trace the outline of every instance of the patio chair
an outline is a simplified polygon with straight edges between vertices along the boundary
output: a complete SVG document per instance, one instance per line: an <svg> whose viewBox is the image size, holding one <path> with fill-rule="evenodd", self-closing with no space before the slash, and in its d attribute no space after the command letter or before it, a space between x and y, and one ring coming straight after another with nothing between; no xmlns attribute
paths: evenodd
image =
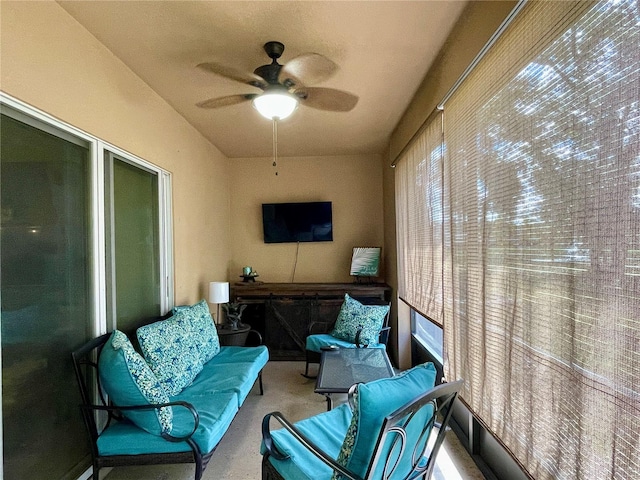
<svg viewBox="0 0 640 480"><path fill-rule="evenodd" d="M398 480L429 479L433 471L437 454L444 439L446 428L451 416L453 404L462 385L462 380L433 387L436 371L431 363L413 368L395 377L352 386L348 396L348 402L335 409L292 424L280 412L272 412L264 417L262 427L262 480L298 480L305 479L322 480L339 479L362 480ZM271 430L271 421L277 421L283 428Z"/></svg>
<svg viewBox="0 0 640 480"><path fill-rule="evenodd" d="M321 349L334 347L347 348L386 348L390 329L388 325L390 309L390 304L378 305L366 305L345 294L345 298L335 322L331 325L326 322L312 322L309 327L309 333L306 339L306 363L304 376L308 378L316 378L309 375L309 364L314 363L320 364Z"/></svg>

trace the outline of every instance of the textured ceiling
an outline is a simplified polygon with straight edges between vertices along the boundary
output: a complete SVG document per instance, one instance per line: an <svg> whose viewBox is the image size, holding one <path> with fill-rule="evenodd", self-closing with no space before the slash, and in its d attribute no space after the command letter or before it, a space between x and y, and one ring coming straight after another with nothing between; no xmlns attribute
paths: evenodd
<svg viewBox="0 0 640 480"><path fill-rule="evenodd" d="M348 113L326 112L300 105L292 116L278 124L278 153L282 156L308 156L380 153L384 151L390 135L467 2L449 1L296 1L148 1L59 1L60 5L228 157L270 157L272 150L272 125L255 111L249 102L208 110L196 107L197 102L219 96L259 92L255 88L195 68L201 62L215 62L248 72L271 61L261 48L266 41L275 40L285 43L285 50L279 62L283 64L297 55L309 52L320 53L340 65L336 75L316 86L340 89L359 95L358 105Z"/></svg>

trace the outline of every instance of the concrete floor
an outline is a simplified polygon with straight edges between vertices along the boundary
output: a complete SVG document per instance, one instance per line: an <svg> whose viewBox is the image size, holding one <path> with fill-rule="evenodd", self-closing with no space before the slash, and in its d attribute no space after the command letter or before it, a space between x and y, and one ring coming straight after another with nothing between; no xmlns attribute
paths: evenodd
<svg viewBox="0 0 640 480"><path fill-rule="evenodd" d="M304 371L304 362L269 362L263 373L264 396L259 395L257 387L250 393L228 431L219 444L203 476L203 480L257 480L261 478L261 456L259 452L261 437L261 421L265 414L275 410L282 412L287 419L294 422L326 410L326 402L323 396L314 393L315 380L306 379L299 374ZM483 476L458 440L454 433L449 431L438 456L437 468L432 478L436 480L484 480ZM102 469L100 477L109 480L193 480L194 464L133 467L120 467L110 470Z"/></svg>

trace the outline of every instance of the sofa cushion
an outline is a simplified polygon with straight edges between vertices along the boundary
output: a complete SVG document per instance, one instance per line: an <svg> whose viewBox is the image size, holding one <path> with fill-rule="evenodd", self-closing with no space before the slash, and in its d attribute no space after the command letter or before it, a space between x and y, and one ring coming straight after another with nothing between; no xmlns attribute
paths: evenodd
<svg viewBox="0 0 640 480"><path fill-rule="evenodd" d="M120 422L114 422L106 429L101 434L97 441L98 450L101 455L131 455L157 453L166 453L192 451L186 442L170 442L160 437L150 435L131 424ZM193 397L190 402L198 412L200 423L192 438L198 446L203 455L211 452L218 444L229 427L238 410L236 394L230 392L207 395L207 397ZM193 428L193 418L187 409L177 406L173 408L174 413L173 430L172 435L179 436L187 435Z"/></svg>
<svg viewBox="0 0 640 480"><path fill-rule="evenodd" d="M207 301L203 299L199 302L193 305L177 306L172 309L173 314L180 312L190 319L191 325L191 334L194 339L199 345L199 351L202 363L205 363L218 353L220 349L220 345L217 331L212 318Z"/></svg>
<svg viewBox="0 0 640 480"><path fill-rule="evenodd" d="M145 361L134 349L126 335L122 332L115 330L102 349L99 360L99 372L101 385L116 406L126 406L169 403L169 396ZM159 435L164 432L171 432L173 415L172 407L164 407L156 410L123 411L123 415L139 427L152 434Z"/></svg>
<svg viewBox="0 0 640 480"><path fill-rule="evenodd" d="M345 298L340 310L338 317L331 335L343 340L355 343L358 327L362 326L362 332L360 336L360 343L365 345L378 343L379 335L384 323L384 320L389 311L389 305L364 305L360 302L345 294Z"/></svg>
<svg viewBox="0 0 640 480"><path fill-rule="evenodd" d="M256 362L261 370L268 360L269 356L268 348L263 345L254 347L228 346L222 346L219 353L213 360L213 364L218 365L223 365L231 363L235 363Z"/></svg>
<svg viewBox="0 0 640 480"><path fill-rule="evenodd" d="M385 417L434 387L436 375L436 371L433 363L427 363L415 367L394 377L378 380L358 385L355 400L355 406L351 423L340 452L338 462L358 475L364 476L371 460L381 427ZM344 477L336 474L332 477L337 480ZM423 409L421 415L428 415L428 410ZM403 478L401 473L403 462L399 467L400 478ZM389 449L391 445L386 445L385 449ZM379 478L374 473L373 478ZM378 468L385 468L381 464Z"/></svg>
<svg viewBox="0 0 640 480"><path fill-rule="evenodd" d="M331 477L332 469L322 462L305 448L285 429L279 429L271 432L274 443L279 451L291 456L285 460L277 460L269 456L269 460L278 472L285 478L300 480L312 480L327 479ZM332 458L337 457L344 439L345 433L351 421L352 414L347 404L343 404L338 407L328 411L298 422L294 424L302 433L313 439L314 443ZM265 453L264 442L261 446L261 454Z"/></svg>
<svg viewBox="0 0 640 480"><path fill-rule="evenodd" d="M176 395L184 388L190 384L203 367L202 357L199 352L200 344L200 335L194 329L193 317L187 312L177 311L171 318L140 327L137 331L137 336L140 346L145 358L161 384L170 396Z"/></svg>
<svg viewBox="0 0 640 480"><path fill-rule="evenodd" d="M202 371L188 388L171 400L189 400L189 396L194 395L206 396L211 393L220 392L236 392L238 399L238 406L241 406L251 390L260 372L268 361L268 350L266 346L250 347L225 346L221 348L220 353L204 365Z"/></svg>

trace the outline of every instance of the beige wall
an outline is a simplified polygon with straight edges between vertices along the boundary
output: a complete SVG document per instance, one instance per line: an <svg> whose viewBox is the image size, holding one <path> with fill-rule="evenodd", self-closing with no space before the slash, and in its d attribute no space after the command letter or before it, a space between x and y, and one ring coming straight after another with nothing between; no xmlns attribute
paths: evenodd
<svg viewBox="0 0 640 480"><path fill-rule="evenodd" d="M17 2L1 1L0 23L0 88L6 93L87 132L172 172L173 178L175 265L175 295L177 303L193 302L203 297L208 280L226 278L230 258L229 219L228 160L121 62L71 17L56 2Z"/></svg>
<svg viewBox="0 0 640 480"><path fill-rule="evenodd" d="M277 177L270 158L231 159L231 217L232 259L229 273L230 279L237 280L244 265L251 265L260 275L259 280L270 282L349 282L354 280L348 275L353 246L383 246L383 217L381 157L377 155L357 156L285 158L278 159ZM333 214L334 242L307 243L265 244L263 240L261 204L269 202L332 201ZM298 253L294 277L292 277L296 260L296 249Z"/></svg>
<svg viewBox="0 0 640 480"><path fill-rule="evenodd" d="M264 202L329 200L333 202L335 235L332 243L302 243L299 248L295 278L298 282L326 282L351 281L349 266L353 246L383 245L382 179L380 155L313 158L279 158L279 177L274 175L270 159L227 159L81 26L54 2L2 2L0 88L5 92L68 123L172 172L173 184L176 290L176 303L192 302L204 296L207 282L213 280L236 280L242 266L249 263L261 274L260 279L268 282L291 281L296 257L296 244L266 245L262 241L260 204Z"/></svg>
<svg viewBox="0 0 640 480"><path fill-rule="evenodd" d="M411 138L473 60L517 3L513 1L474 2L469 3L463 12L407 109L401 118L390 138L388 156L383 162L384 187L385 237L385 249L388 253L386 260L387 264L387 282L397 291L396 255L395 200L394 170L388 167L395 158L407 144ZM406 368L410 365L410 330L409 311L406 307L396 310L399 316L392 318L392 344L391 351L400 357L395 359L399 367Z"/></svg>
<svg viewBox="0 0 640 480"><path fill-rule="evenodd" d="M464 10L418 90L397 125L390 138L390 162L394 159L429 115L452 87L515 6L517 1L471 1Z"/></svg>
<svg viewBox="0 0 640 480"><path fill-rule="evenodd" d="M0 89L15 97L172 172L173 182L176 288L176 303L191 302L203 297L207 281L225 279L236 280L242 266L249 263L261 274L260 279L268 282L291 281L297 248L294 244L266 245L262 242L260 204L264 202L326 200L333 201L335 234L334 241L328 244L300 244L295 279L300 282L351 281L348 272L352 246L382 244L386 270L384 280L396 287L394 170L387 167L475 56L516 2L470 2L391 137L389 151L382 155L314 158L285 158L279 160L279 176L274 176L270 159L227 159L92 36L54 2L12 2L3 0L0 4ZM394 351L407 352L409 322L403 318L395 328ZM409 359L406 352L400 362L404 367Z"/></svg>

